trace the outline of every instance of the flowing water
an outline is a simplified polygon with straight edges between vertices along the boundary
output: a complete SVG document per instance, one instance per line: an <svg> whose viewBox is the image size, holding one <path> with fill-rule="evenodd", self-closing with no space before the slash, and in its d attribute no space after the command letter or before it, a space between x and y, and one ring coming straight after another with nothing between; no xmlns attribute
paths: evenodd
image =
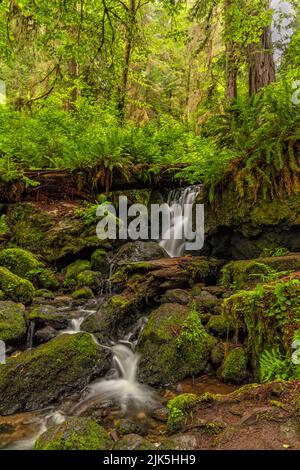
<svg viewBox="0 0 300 470"><path fill-rule="evenodd" d="M186 239L184 235L190 221L189 218L189 214L185 214L183 212L185 205L193 205L201 190L201 185L196 186L192 186L182 189L174 189L169 193L167 203L170 207L171 223L170 227L166 232L162 234L162 239L160 242L160 246L162 246L169 255L172 258L184 256ZM174 209L174 204L181 206L182 211L182 215L178 215Z"/></svg>

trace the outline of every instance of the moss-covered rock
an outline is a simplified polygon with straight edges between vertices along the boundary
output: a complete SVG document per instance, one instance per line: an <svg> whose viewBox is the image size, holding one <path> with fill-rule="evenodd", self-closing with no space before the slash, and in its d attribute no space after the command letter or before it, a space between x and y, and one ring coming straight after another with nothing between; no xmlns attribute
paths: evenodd
<svg viewBox="0 0 300 470"><path fill-rule="evenodd" d="M0 291L0 301L2 301L6 299L6 297L5 293L1 290Z"/></svg>
<svg viewBox="0 0 300 470"><path fill-rule="evenodd" d="M95 224L85 219L78 214L78 203L73 203L67 202L54 203L52 208L48 206L44 209L40 204L30 203L12 204L7 207L6 216L7 223L9 227L11 236L11 242L20 247L39 254L45 261L52 262L63 259L78 258L81 252L88 250L92 251L102 247L108 242L101 242L96 235Z"/></svg>
<svg viewBox="0 0 300 470"><path fill-rule="evenodd" d="M181 429L184 423L185 419L187 415L196 405L199 397L197 395L189 393L185 393L187 394L182 394L177 396L169 401L167 405L167 409L169 410L168 422L167 423L169 431L177 431Z"/></svg>
<svg viewBox="0 0 300 470"><path fill-rule="evenodd" d="M110 270L110 263L109 259L105 250L101 249L98 249L92 254L91 259L91 268L92 270L100 272L105 278L109 276Z"/></svg>
<svg viewBox="0 0 300 470"><path fill-rule="evenodd" d="M52 291L54 291L58 289L60 285L60 284L55 274L52 270L48 269L43 269L41 273L38 274L38 284L40 288L45 289Z"/></svg>
<svg viewBox="0 0 300 470"><path fill-rule="evenodd" d="M89 287L83 287L75 291L71 294L72 298L76 300L79 299L90 299L94 297L94 294L91 288Z"/></svg>
<svg viewBox="0 0 300 470"><path fill-rule="evenodd" d="M0 286L1 290L5 293L6 297L16 302L20 302L26 305L32 302L34 295L34 287L31 282L26 279L21 278L10 271L4 267L0 267Z"/></svg>
<svg viewBox="0 0 300 470"><path fill-rule="evenodd" d="M104 428L91 418L77 418L73 417L68 420L58 425L53 425L37 439L34 449L39 450L104 450L111 449L114 443Z"/></svg>
<svg viewBox="0 0 300 470"><path fill-rule="evenodd" d="M181 289L170 289L165 292L165 293L161 298L161 302L164 303L178 303L183 305L187 305L192 302L192 297L191 292Z"/></svg>
<svg viewBox="0 0 300 470"><path fill-rule="evenodd" d="M6 268L18 276L24 278L31 280L35 277L35 273L44 265L29 251L24 249L18 248L8 248L0 251L0 265Z"/></svg>
<svg viewBox="0 0 300 470"><path fill-rule="evenodd" d="M223 314L229 322L235 326L236 330L243 329L247 336L247 346L252 355L252 365L254 369L257 367L260 354L265 349L271 349L276 346L285 349L287 356L291 352L290 348L294 334L299 330L300 322L300 282L298 279L288 278L273 283L257 286L255 289L247 291L241 291L231 296L223 301Z"/></svg>
<svg viewBox="0 0 300 470"><path fill-rule="evenodd" d="M65 281L65 285L67 285L69 281L76 281L79 274L84 271L90 270L91 266L90 262L86 260L78 260L66 267Z"/></svg>
<svg viewBox="0 0 300 470"><path fill-rule="evenodd" d="M205 247L203 251L207 255L230 259L253 259L259 257L265 248L285 247L292 252L300 252L299 228L300 224L300 197L299 190L282 198L276 196L267 198L259 197L254 203L253 198L245 193L241 196L236 187L236 181L233 181L215 195L214 205L207 202L207 194L204 193L197 202L204 202L206 207L205 216Z"/></svg>
<svg viewBox="0 0 300 470"><path fill-rule="evenodd" d="M146 261L164 258L168 258L168 254L166 252L157 242L151 241L146 242L137 240L139 241L130 242L126 243L120 247L116 254L114 258L114 264L121 262L123 263L127 261L130 262L135 262Z"/></svg>
<svg viewBox="0 0 300 470"><path fill-rule="evenodd" d="M36 327L39 328L46 326L50 326L54 328L59 330L67 328L69 321L68 317L64 311L59 311L55 306L49 305L38 305L31 309L27 314L28 320L36 323Z"/></svg>
<svg viewBox="0 0 300 470"><path fill-rule="evenodd" d="M53 292L49 291L51 290L43 289L36 289L34 295L35 301L38 298L50 299L53 300L55 298Z"/></svg>
<svg viewBox="0 0 300 470"><path fill-rule="evenodd" d="M224 359L225 353L225 344L222 342L218 342L213 348L211 352L211 361L214 366L217 367L221 366L222 363Z"/></svg>
<svg viewBox="0 0 300 470"><path fill-rule="evenodd" d="M85 270L80 273L77 277L77 281L79 286L82 287L87 287L91 288L94 292L97 292L101 287L103 283L103 278L101 273L89 270Z"/></svg>
<svg viewBox="0 0 300 470"><path fill-rule="evenodd" d="M248 363L248 357L247 353L245 349L241 347L238 347L231 350L227 354L219 372L220 377L223 382L228 383L241 383L246 379L249 374L247 369Z"/></svg>
<svg viewBox="0 0 300 470"><path fill-rule="evenodd" d="M24 313L24 306L21 304L17 304L13 302L7 301L0 301L0 339L8 344L21 344L25 340L27 328Z"/></svg>
<svg viewBox="0 0 300 470"><path fill-rule="evenodd" d="M178 381L188 376L196 375L204 371L208 363L210 352L215 343L215 339L207 333L202 325L198 314L195 310L179 304L163 304L151 313L147 324L141 334L137 348L141 355L140 372L141 378L148 383L153 384L165 384Z"/></svg>
<svg viewBox="0 0 300 470"><path fill-rule="evenodd" d="M221 284L227 288L233 288L239 290L248 287L252 288L259 283L272 281L282 277L292 271L296 271L300 270L300 253L283 256L264 258L260 258L252 260L245 260L233 261L225 265L222 270Z"/></svg>
<svg viewBox="0 0 300 470"><path fill-rule="evenodd" d="M99 377L105 370L105 352L97 346L91 336L85 333L80 333L73 335L61 335L34 349L26 351L16 357L8 359L6 364L0 366L0 393L1 397L0 408L0 413L4 415L11 414L21 411L35 410L47 406L64 396L84 387L96 373Z"/></svg>
<svg viewBox="0 0 300 470"><path fill-rule="evenodd" d="M212 315L209 320L206 327L208 331L214 335L219 337L222 338L226 338L230 336L234 331L234 328L223 315Z"/></svg>
<svg viewBox="0 0 300 470"><path fill-rule="evenodd" d="M84 321L81 326L82 331L86 331L95 334L99 341L104 343L110 340L117 340L123 337L127 329L131 327L138 315L142 315L143 312L138 311L135 298L132 300L123 295L114 295L100 307L99 311L87 317Z"/></svg>

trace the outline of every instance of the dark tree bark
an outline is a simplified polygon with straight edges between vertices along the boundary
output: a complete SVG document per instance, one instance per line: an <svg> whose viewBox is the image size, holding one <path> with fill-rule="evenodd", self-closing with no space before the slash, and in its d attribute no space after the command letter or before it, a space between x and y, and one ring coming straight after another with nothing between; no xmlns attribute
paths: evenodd
<svg viewBox="0 0 300 470"><path fill-rule="evenodd" d="M271 27L268 26L264 28L260 43L251 44L248 49L249 78L249 95L257 94L263 88L276 80L275 63L274 63L271 33Z"/></svg>

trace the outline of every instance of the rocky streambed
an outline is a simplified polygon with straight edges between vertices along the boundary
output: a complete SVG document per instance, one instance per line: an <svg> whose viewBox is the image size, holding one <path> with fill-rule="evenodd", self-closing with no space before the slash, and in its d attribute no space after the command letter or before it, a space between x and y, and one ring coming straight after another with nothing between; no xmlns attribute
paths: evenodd
<svg viewBox="0 0 300 470"><path fill-rule="evenodd" d="M3 236L0 255L0 339L6 343L6 364L0 364L0 447L5 448L69 449L241 449L299 449L300 402L299 385L291 360L293 338L299 329L300 254L281 250L265 253L256 259L232 260L201 256L185 256L171 259L156 242L132 242L124 244L101 244L92 234L93 225L79 216L77 210L67 204L56 208L25 207L26 216L16 208L6 210L8 232ZM261 359L265 351L279 351L277 360L282 360L289 373L277 380L281 373L265 361L263 372ZM76 241L73 236L80 225L82 238Z"/></svg>

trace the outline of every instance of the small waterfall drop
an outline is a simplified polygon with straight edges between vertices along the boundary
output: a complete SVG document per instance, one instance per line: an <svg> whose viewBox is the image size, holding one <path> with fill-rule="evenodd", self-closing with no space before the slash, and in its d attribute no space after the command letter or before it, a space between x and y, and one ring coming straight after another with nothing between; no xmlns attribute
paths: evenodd
<svg viewBox="0 0 300 470"><path fill-rule="evenodd" d="M124 344L117 344L110 348L113 354L112 367L108 379L100 379L87 387L87 396L74 408L73 413L79 415L83 413L87 408L91 404L107 400L112 400L118 403L124 412L130 407L145 409L154 407L157 403L155 392L147 386L137 381L137 374L139 359L139 355L135 353L128 347Z"/></svg>
<svg viewBox="0 0 300 470"><path fill-rule="evenodd" d="M26 343L26 347L27 349L31 349L33 346L33 338L35 330L35 323L34 321L30 321L27 333Z"/></svg>
<svg viewBox="0 0 300 470"><path fill-rule="evenodd" d="M177 216L172 209L173 204L180 205L183 213L184 206L189 204L193 205L201 190L201 185L192 186L182 189L174 189L169 193L167 203L169 205L171 214L171 226L166 232L162 234L162 239L159 244L164 248L171 258L179 257L183 256L185 249L185 244L186 240L184 236L185 231L184 230L189 222L188 215Z"/></svg>

